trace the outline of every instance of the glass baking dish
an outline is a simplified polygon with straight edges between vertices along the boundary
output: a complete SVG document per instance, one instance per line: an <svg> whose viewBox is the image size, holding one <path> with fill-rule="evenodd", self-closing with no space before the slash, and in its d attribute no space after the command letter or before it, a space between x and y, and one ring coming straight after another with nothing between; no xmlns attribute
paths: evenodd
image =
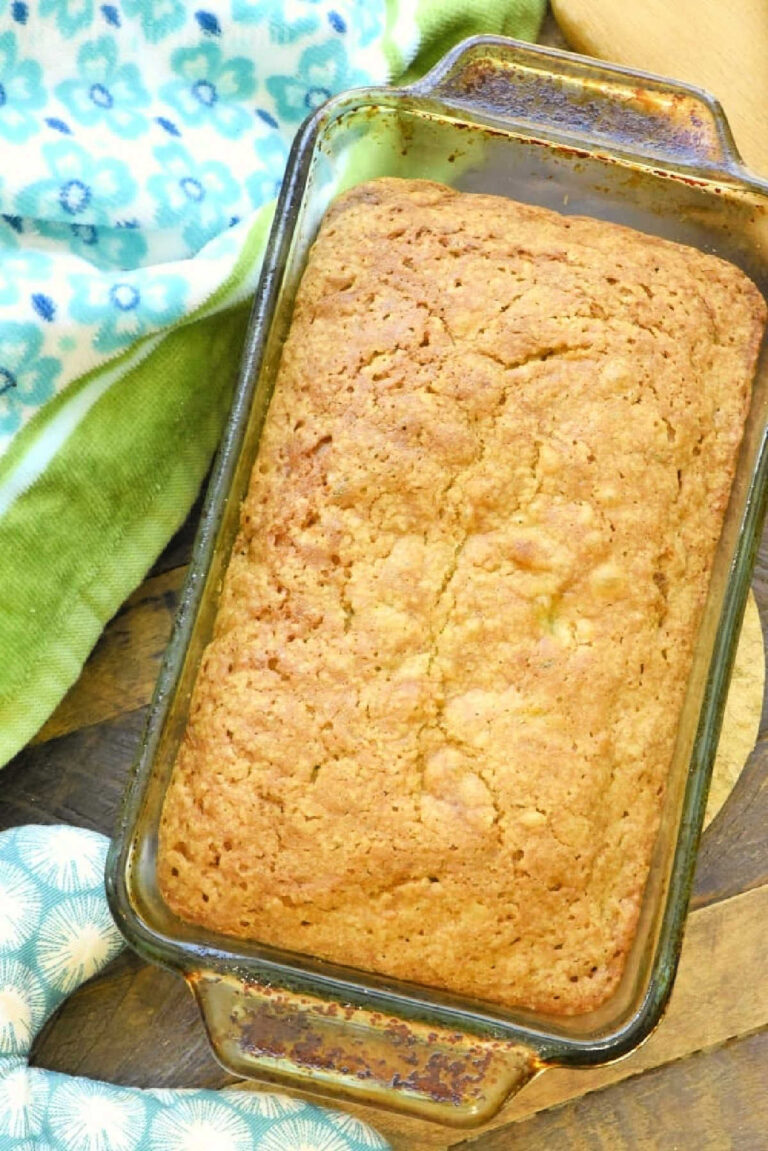
<svg viewBox="0 0 768 1151"><path fill-rule="evenodd" d="M126 938L142 955L182 972L198 999L213 1048L221 1062L234 1073L362 1103L373 1103L461 1127L488 1120L510 1094L548 1065L586 1066L619 1058L644 1040L662 1017L677 966L695 859L727 687L765 507L768 365L763 347L744 444L699 633L637 936L619 989L599 1010L568 1018L515 1011L277 950L266 941L247 943L184 924L165 907L157 887L155 868L160 811L202 651L210 635L219 593L307 251L326 207L339 192L375 175L427 176L453 185L622 223L713 252L739 265L768 293L768 184L744 171L722 112L713 98L692 88L552 50L482 36L460 44L424 79L407 88L357 90L332 99L306 122L294 143L256 296L237 391L203 513L189 575L110 855L107 884L112 913Z"/></svg>

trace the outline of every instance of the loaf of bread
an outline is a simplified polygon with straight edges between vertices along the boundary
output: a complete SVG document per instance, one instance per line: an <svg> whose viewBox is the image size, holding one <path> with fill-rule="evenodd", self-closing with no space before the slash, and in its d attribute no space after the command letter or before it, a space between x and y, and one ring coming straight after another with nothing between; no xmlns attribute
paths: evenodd
<svg viewBox="0 0 768 1151"><path fill-rule="evenodd" d="M305 270L223 592L214 635L202 661L186 732L163 808L158 869L164 899L179 916L208 928L508 1006L562 1014L590 1011L614 992L634 935L703 601L734 473L766 309L761 295L743 272L716 257L625 228L422 181L380 179L347 192L327 213Z"/></svg>

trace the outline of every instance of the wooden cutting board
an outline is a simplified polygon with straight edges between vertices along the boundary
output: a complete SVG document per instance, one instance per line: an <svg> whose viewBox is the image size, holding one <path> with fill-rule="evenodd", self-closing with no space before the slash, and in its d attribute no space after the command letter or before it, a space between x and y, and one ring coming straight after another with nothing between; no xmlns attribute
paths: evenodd
<svg viewBox="0 0 768 1151"><path fill-rule="evenodd" d="M642 0L641 4L622 0L551 0L552 9L570 49L630 67L664 75L702 87L717 97L723 105L746 166L768 179L768 0Z"/></svg>

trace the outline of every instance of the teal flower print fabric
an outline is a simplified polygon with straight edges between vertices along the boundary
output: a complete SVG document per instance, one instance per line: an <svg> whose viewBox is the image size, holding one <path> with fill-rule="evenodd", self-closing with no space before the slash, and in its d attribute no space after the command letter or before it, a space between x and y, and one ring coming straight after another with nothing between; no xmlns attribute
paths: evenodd
<svg viewBox="0 0 768 1151"><path fill-rule="evenodd" d="M183 521L200 487L223 426L263 249L292 138L304 118L331 96L349 87L390 82L451 47L453 36L487 31L535 39L545 0L201 0L193 5L177 0L0 0L0 652L0 766L37 731L76 678L99 633Z"/></svg>
<svg viewBox="0 0 768 1151"><path fill-rule="evenodd" d="M116 135L134 139L147 131L147 119L143 112L150 103L150 97L142 81L137 64L120 62L116 40L110 36L101 36L83 43L78 53L76 75L58 84L54 93L65 106L73 120L87 127L103 124Z"/></svg>
<svg viewBox="0 0 768 1151"><path fill-rule="evenodd" d="M24 324L9 322L3 327L2 340L2 354L0 366L0 435L9 436L19 427L23 420L26 410L37 408L54 394L57 379L61 370L61 361L51 356L40 355L43 342L43 335L38 326L33 323Z"/></svg>
<svg viewBox="0 0 768 1151"><path fill-rule="evenodd" d="M389 1144L369 1127L349 1115L325 1110L279 1094L244 1091L141 1089L120 1087L30 1067L28 1057L34 1038L62 1001L115 957L124 945L106 906L103 873L108 841L97 833L70 827L27 826L0 833L0 1151L276 1151L385 1151Z"/></svg>
<svg viewBox="0 0 768 1151"><path fill-rule="evenodd" d="M42 68L34 58L19 58L19 48L14 32L5 32L0 37L0 101L3 111L0 121L0 137L13 143L22 143L35 131L36 123L34 114L45 105L46 95L42 80Z"/></svg>
<svg viewBox="0 0 768 1151"><path fill-rule="evenodd" d="M109 223L114 211L126 208L136 196L137 186L128 164L112 156L98 156L82 145L68 139L43 143L41 157L44 174L40 179L24 184L14 197L15 218L20 221L19 234L29 233L31 219L56 220L73 225L79 223Z"/></svg>
<svg viewBox="0 0 768 1151"><path fill-rule="evenodd" d="M93 325L92 343L95 348L109 352L130 345L149 329L171 324L183 317L187 286L187 280L182 275L138 270L110 280L100 275L72 275L73 294L70 306L71 315L85 325Z"/></svg>
<svg viewBox="0 0 768 1151"><path fill-rule="evenodd" d="M253 117L246 104L257 89L253 62L244 56L224 58L218 44L205 42L196 47L179 49L173 53L170 63L175 78L161 89L161 95L175 111L184 124L192 126L209 125L225 138L236 139L247 131Z"/></svg>

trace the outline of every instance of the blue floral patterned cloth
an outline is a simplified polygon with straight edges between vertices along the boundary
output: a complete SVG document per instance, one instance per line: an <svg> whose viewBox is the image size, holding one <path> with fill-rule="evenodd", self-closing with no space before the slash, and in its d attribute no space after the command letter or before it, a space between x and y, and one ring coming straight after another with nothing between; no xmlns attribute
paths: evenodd
<svg viewBox="0 0 768 1151"><path fill-rule="evenodd" d="M356 4L350 0L303 0L214 3L199 9L176 0L129 0L99 7L93 0L42 0L38 6L4 0L0 4L0 138L2 145L0 252L0 323L18 323L19 354L3 357L5 387L0 386L0 447L6 447L51 398L79 376L149 332L158 331L190 315L229 275L256 213L275 197L295 127L314 107L342 88L385 79L391 67L381 45L386 23L384 3ZM256 260L235 293L241 296L254 287Z"/></svg>
<svg viewBox="0 0 768 1151"><path fill-rule="evenodd" d="M291 140L301 121L329 96L351 86L389 81L431 63L459 37L487 30L535 38L545 0L134 0L0 0L0 652L0 766L33 735L71 685L102 629L184 519L198 491L223 426L262 251Z"/></svg>
<svg viewBox="0 0 768 1151"><path fill-rule="evenodd" d="M327 1110L278 1094L253 1091L168 1090L119 1087L30 1067L27 1059L35 1036L65 998L118 954L124 944L109 914L102 881L108 841L97 833L69 827L26 826L0 834L0 1151L367 1151L388 1148L387 1141L353 1116Z"/></svg>

